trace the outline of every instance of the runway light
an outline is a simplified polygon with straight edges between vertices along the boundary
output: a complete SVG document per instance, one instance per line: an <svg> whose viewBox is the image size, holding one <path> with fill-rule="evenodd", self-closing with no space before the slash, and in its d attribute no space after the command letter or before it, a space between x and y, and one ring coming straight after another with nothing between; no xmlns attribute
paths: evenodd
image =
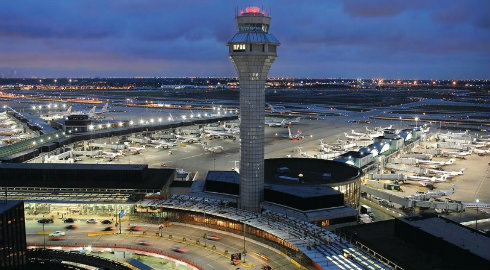
<svg viewBox="0 0 490 270"><path fill-rule="evenodd" d="M36 142L34 141L31 143L34 145L36 145Z"/></svg>
<svg viewBox="0 0 490 270"><path fill-rule="evenodd" d="M111 124L109 122L106 126L108 127L106 128L110 128L111 126Z"/></svg>
<svg viewBox="0 0 490 270"><path fill-rule="evenodd" d="M32 109L35 110L36 108L36 106L32 106Z"/></svg>
<svg viewBox="0 0 490 270"><path fill-rule="evenodd" d="M118 124L121 128L123 126L123 122L119 122Z"/></svg>
<svg viewBox="0 0 490 270"><path fill-rule="evenodd" d="M158 118L158 122L162 122L162 118Z"/></svg>
<svg viewBox="0 0 490 270"><path fill-rule="evenodd" d="M154 121L153 117L152 119L151 117L150 122L153 123Z"/></svg>
<svg viewBox="0 0 490 270"><path fill-rule="evenodd" d="M99 124L98 128L101 129L103 128L102 124Z"/></svg>
<svg viewBox="0 0 490 270"><path fill-rule="evenodd" d="M206 117L209 115L206 113L203 115Z"/></svg>
<svg viewBox="0 0 490 270"><path fill-rule="evenodd" d="M200 113L196 116L199 118L201 118L201 114Z"/></svg>
<svg viewBox="0 0 490 270"><path fill-rule="evenodd" d="M60 136L57 134L54 136L57 138Z"/></svg>
<svg viewBox="0 0 490 270"><path fill-rule="evenodd" d="M130 126L131 124L131 126L135 123L131 120L129 123Z"/></svg>
<svg viewBox="0 0 490 270"><path fill-rule="evenodd" d="M140 124L144 124L144 120L142 119L140 119Z"/></svg>

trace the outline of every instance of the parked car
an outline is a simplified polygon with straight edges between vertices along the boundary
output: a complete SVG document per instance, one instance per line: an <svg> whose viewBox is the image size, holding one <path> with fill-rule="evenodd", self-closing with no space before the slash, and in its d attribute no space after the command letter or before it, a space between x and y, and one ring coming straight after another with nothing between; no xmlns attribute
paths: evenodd
<svg viewBox="0 0 490 270"><path fill-rule="evenodd" d="M88 218L87 223L94 224L95 224L99 222L95 219L89 219Z"/></svg>

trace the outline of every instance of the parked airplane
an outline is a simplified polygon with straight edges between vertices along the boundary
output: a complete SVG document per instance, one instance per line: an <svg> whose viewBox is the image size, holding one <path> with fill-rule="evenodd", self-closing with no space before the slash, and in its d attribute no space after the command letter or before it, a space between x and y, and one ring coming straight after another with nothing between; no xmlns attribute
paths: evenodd
<svg viewBox="0 0 490 270"><path fill-rule="evenodd" d="M365 127L366 131L371 132L375 132L382 131L390 129L392 129L392 125L385 127L376 127L372 130L367 127L367 126Z"/></svg>
<svg viewBox="0 0 490 270"><path fill-rule="evenodd" d="M157 145L154 147L158 149L161 148L168 148L176 146L176 143L162 140L151 140L151 143Z"/></svg>
<svg viewBox="0 0 490 270"><path fill-rule="evenodd" d="M355 135L350 135L346 133L344 133L346 138L354 140L368 140L372 139L368 136L362 135L363 136Z"/></svg>
<svg viewBox="0 0 490 270"><path fill-rule="evenodd" d="M473 148L473 150L472 151L480 156L486 155L490 154L490 148L486 150L479 149Z"/></svg>
<svg viewBox="0 0 490 270"><path fill-rule="evenodd" d="M128 150L132 152L136 152L141 151L145 149L145 146L143 145L139 147L136 147L132 146L128 147Z"/></svg>
<svg viewBox="0 0 490 270"><path fill-rule="evenodd" d="M445 171L433 169L427 169L428 172L437 174L438 175L445 175L449 177L450 178L454 176L462 175L464 172L465 168L463 168L459 171Z"/></svg>
<svg viewBox="0 0 490 270"><path fill-rule="evenodd" d="M417 159L417 163L421 164L434 165L442 166L449 165L453 164L455 160L456 159L452 158L447 161L433 161L423 160Z"/></svg>
<svg viewBox="0 0 490 270"><path fill-rule="evenodd" d="M236 138L236 134L232 133L228 131L220 130L213 130L205 129L203 132L209 137L229 138Z"/></svg>
<svg viewBox="0 0 490 270"><path fill-rule="evenodd" d="M103 154L103 155L107 157L112 159L122 156L122 153L120 152L107 152L105 151L101 153Z"/></svg>
<svg viewBox="0 0 490 270"><path fill-rule="evenodd" d="M416 175L407 175L406 178L407 181L416 181L423 186L427 186L429 184L439 182L445 182L447 178L448 177L444 175L438 178L436 177L414 176Z"/></svg>
<svg viewBox="0 0 490 270"><path fill-rule="evenodd" d="M368 133L364 133L356 132L353 130L352 129L352 134L355 136L365 137L369 137L370 139L378 137L383 136L383 131L372 131Z"/></svg>
<svg viewBox="0 0 490 270"><path fill-rule="evenodd" d="M349 141L345 141L338 139L338 141L340 145L340 150L344 150L345 151L355 148L357 145L354 143Z"/></svg>
<svg viewBox="0 0 490 270"><path fill-rule="evenodd" d="M198 136L179 135L178 135L175 135L175 137L176 139L185 143L193 143L201 141L202 137Z"/></svg>
<svg viewBox="0 0 490 270"><path fill-rule="evenodd" d="M278 120L280 119L273 119L271 120L265 120L265 125L269 127L281 127L285 125L285 119L284 119L280 121Z"/></svg>
<svg viewBox="0 0 490 270"><path fill-rule="evenodd" d="M468 151L459 152L447 151L442 151L441 154L450 155L454 157L464 157L472 154L472 150Z"/></svg>

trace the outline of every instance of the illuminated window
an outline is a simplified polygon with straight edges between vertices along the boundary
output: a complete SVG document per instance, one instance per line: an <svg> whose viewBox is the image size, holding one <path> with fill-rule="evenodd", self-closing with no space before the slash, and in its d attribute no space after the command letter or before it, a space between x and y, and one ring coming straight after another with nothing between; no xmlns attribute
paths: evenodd
<svg viewBox="0 0 490 270"><path fill-rule="evenodd" d="M245 44L233 44L233 51L236 52L241 52L245 51Z"/></svg>

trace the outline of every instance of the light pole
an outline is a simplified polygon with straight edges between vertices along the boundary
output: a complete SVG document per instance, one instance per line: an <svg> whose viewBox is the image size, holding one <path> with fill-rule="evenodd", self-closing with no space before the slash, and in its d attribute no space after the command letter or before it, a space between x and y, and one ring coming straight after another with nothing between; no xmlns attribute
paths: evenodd
<svg viewBox="0 0 490 270"><path fill-rule="evenodd" d="M46 244L45 229L45 224L43 221L42 225L43 223L43 246L45 250L46 248Z"/></svg>
<svg viewBox="0 0 490 270"><path fill-rule="evenodd" d="M418 122L419 118L417 117L415 118L416 124L416 129L418 126Z"/></svg>
<svg viewBox="0 0 490 270"><path fill-rule="evenodd" d="M477 215L475 221L475 229L478 230L477 225L479 224L477 223L478 221L479 208L478 210L479 206L479 202L480 202L478 198L476 200L477 206L476 204L477 208L476 206L477 210Z"/></svg>
<svg viewBox="0 0 490 270"><path fill-rule="evenodd" d="M245 238L245 229L246 225L247 224L243 223L243 251L242 253L243 257L242 255L243 259L243 263L247 262L246 261L245 259L247 251L246 252L245 243L246 245Z"/></svg>

